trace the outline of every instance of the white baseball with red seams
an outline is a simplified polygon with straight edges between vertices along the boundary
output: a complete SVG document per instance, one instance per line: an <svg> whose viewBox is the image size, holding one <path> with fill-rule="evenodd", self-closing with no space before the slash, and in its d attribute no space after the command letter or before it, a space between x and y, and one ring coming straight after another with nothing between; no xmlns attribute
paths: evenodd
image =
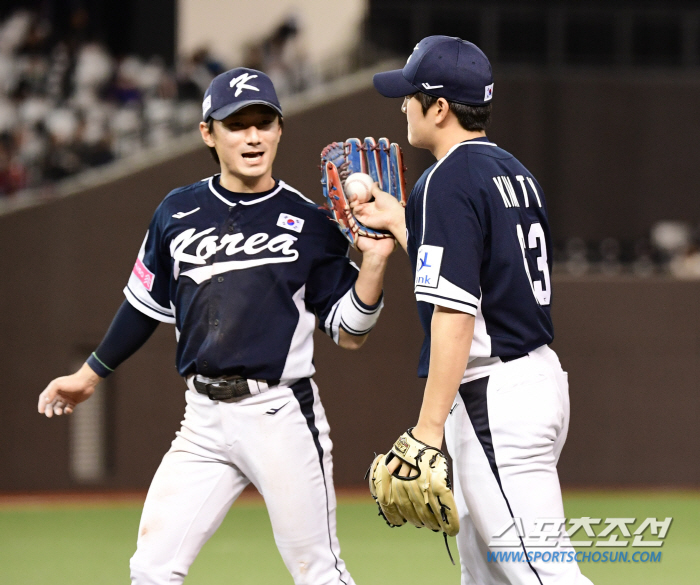
<svg viewBox="0 0 700 585"><path fill-rule="evenodd" d="M371 191L374 183L370 175L358 172L350 175L346 180L344 184L344 190L351 200L357 198L358 202L363 203L368 202L371 198Z"/></svg>

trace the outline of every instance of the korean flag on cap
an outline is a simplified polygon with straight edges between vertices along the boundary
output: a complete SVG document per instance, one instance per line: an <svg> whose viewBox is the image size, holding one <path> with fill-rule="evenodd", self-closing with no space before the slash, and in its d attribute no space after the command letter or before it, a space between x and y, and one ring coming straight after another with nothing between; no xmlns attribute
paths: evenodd
<svg viewBox="0 0 700 585"><path fill-rule="evenodd" d="M304 220L288 214L281 213L277 222L277 226L293 231L298 233L302 231Z"/></svg>

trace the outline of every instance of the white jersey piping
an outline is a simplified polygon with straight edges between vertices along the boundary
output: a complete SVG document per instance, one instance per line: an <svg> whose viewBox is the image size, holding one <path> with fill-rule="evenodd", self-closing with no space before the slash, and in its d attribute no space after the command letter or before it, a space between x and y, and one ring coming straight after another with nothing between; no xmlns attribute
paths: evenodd
<svg viewBox="0 0 700 585"><path fill-rule="evenodd" d="M280 181L276 189L270 193L260 198L248 201L241 200L239 203L243 205L252 205L261 202L270 198L277 194L283 187L290 188L282 181ZM208 179L209 188L214 195L222 201L228 205L232 207L237 204L226 199L214 188L213 183L214 175Z"/></svg>
<svg viewBox="0 0 700 585"><path fill-rule="evenodd" d="M213 176L209 178L208 183L209 188L214 195L222 201L228 205L232 207L236 205L236 203L231 202L226 199L216 191L216 190L213 186L213 180L214 176Z"/></svg>
<svg viewBox="0 0 700 585"><path fill-rule="evenodd" d="M290 186L283 181L280 180L280 186L284 186L284 188L296 194L303 199L309 203L316 205L317 205L317 203L308 198L302 194L302 193L295 189Z"/></svg>

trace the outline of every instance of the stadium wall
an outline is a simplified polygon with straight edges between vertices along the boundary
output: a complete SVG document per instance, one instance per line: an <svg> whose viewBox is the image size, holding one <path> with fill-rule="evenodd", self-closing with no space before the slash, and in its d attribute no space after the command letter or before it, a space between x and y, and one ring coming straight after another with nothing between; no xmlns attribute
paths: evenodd
<svg viewBox="0 0 700 585"><path fill-rule="evenodd" d="M122 298L122 290L155 206L171 188L207 177L216 170L204 147L80 193L0 217L0 366L4 373L0 404L0 491L95 488L77 482L69 473L70 417L48 420L35 413L38 394L53 377L65 374L98 344ZM644 280L623 277L574 279L556 278L553 309L557 336L554 345L571 377L572 424L559 467L564 485L632 486L700 485L700 470L690 464L700 448L700 433L695 420L700 404L697 388L700 315L697 306L700 283L676 281L661 277ZM698 169L692 160L693 132L683 120L698 108L698 87L664 81L643 87L574 82L557 84L513 79L501 82L491 138L519 156L533 170L548 194L556 231L569 235L633 233L661 213L698 222ZM422 336L411 290L411 271L405 256L397 251L387 274L385 313L365 347L356 353L339 350L323 334L317 333L316 376L333 430L336 485L359 485L375 450L386 449L400 432L416 421L423 383L414 376ZM184 410L184 386L174 370L174 330L163 324L146 346L107 380L109 474L96 486L113 489L146 487L176 431ZM381 99L368 89L289 117L274 174L319 201L317 154L328 141L352 135L383 135L405 143L405 122L398 112L399 101ZM411 185L432 160L425 152L405 149ZM665 92L673 93L679 106L666 109L665 124L646 115Z"/></svg>

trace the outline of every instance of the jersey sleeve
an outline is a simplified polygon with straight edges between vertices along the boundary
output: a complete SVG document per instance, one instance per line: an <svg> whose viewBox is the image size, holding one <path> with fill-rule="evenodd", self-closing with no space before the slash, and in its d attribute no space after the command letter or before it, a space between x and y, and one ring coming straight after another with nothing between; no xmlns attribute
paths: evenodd
<svg viewBox="0 0 700 585"><path fill-rule="evenodd" d="M171 264L169 254L164 253L164 246L162 240L162 230L159 219L160 207L154 215L140 249L126 287L124 291L126 298L132 306L148 316L162 322L175 324L175 314L173 306L170 301L169 287L171 278Z"/></svg>
<svg viewBox="0 0 700 585"><path fill-rule="evenodd" d="M319 319L319 328L337 342L341 321L341 302L346 295L352 295L352 290L359 273L357 265L352 262L348 255L349 246L347 240L333 227L329 232L324 255L316 262L312 269L306 285L305 302L313 311Z"/></svg>
<svg viewBox="0 0 700 585"><path fill-rule="evenodd" d="M429 180L424 193L422 214L421 229L418 239L418 252L416 261L414 290L417 300L453 309L476 316L480 295L480 271L484 249L484 237L483 222L478 196L468 191L468 185L456 184L454 175L449 172L436 173Z"/></svg>

